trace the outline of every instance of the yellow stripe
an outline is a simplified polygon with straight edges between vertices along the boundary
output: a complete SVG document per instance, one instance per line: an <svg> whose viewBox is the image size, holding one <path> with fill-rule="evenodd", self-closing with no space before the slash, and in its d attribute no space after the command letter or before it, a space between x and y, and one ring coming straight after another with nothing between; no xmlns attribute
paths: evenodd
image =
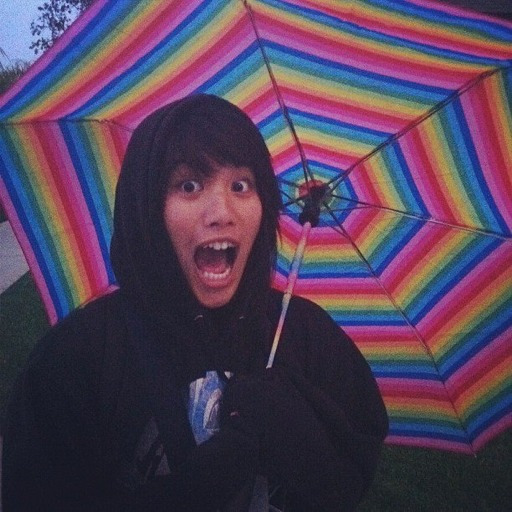
<svg viewBox="0 0 512 512"><path fill-rule="evenodd" d="M149 96L164 85L171 82L188 66L227 31L240 18L244 15L244 11L239 9L239 2L228 5L213 18L208 23L201 31L172 53L167 54L165 59L155 68L142 79L137 81L136 85L131 89L111 102L105 108L98 111L97 115L103 118L111 118L121 115L127 108L139 103L142 98Z"/></svg>
<svg viewBox="0 0 512 512"><path fill-rule="evenodd" d="M19 156L24 160L23 167L32 171L26 175L35 193L34 198L37 203L42 216L41 221L47 229L50 237L54 244L54 248L60 257L61 269L73 293L77 294L80 300L84 299L89 291L84 285L81 275L85 274L82 258L78 257L79 253L72 234L67 217L63 208L60 196L55 193L55 184L49 172L43 172L42 168L48 170L48 165L44 157L43 151L36 136L37 127L25 125L16 128L16 134L18 147L30 149Z"/></svg>
<svg viewBox="0 0 512 512"><path fill-rule="evenodd" d="M412 48L406 48L392 43L386 43L369 39L357 38L352 34L343 32L339 29L329 27L312 19L279 9L273 6L258 4L257 10L288 25L293 29L299 28L305 31L327 39L339 45L348 47L372 55L383 62L392 59L404 60L404 52L408 53L406 61L412 66L416 63L433 68L436 74L445 71L456 73L467 72L478 74L489 67L488 66L462 62L455 57L451 58L430 55ZM394 33L399 33L401 27L415 26L410 23L410 16L404 15L394 11L390 13L386 10L366 5L360 9L375 13L368 17L381 20L388 26L393 27ZM433 34L445 36L452 33L452 27L448 30L439 28L439 23L432 23L428 25L430 31L422 30L423 34ZM505 44L495 44L490 46L497 49L508 50Z"/></svg>

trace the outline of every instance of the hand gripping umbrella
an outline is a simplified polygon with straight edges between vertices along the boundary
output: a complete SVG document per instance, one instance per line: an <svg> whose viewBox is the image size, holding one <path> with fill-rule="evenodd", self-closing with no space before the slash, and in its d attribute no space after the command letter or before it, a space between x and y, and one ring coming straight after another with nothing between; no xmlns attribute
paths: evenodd
<svg viewBox="0 0 512 512"><path fill-rule="evenodd" d="M52 323L116 284L108 259L115 183L129 136L140 120L160 106L196 91L220 95L244 109L258 125L271 151L286 206L281 223L281 240L274 285L283 290L297 241L305 254L293 292L319 302L348 333L371 363L392 421L388 441L472 452L512 424L512 176L512 23L427 0L151 0L97 0L0 100L1 201L23 249Z"/></svg>

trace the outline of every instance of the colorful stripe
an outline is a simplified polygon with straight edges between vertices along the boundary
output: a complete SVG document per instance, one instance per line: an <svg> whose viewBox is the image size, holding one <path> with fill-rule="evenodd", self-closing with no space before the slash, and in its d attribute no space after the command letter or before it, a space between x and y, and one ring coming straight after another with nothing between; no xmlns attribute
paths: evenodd
<svg viewBox="0 0 512 512"><path fill-rule="evenodd" d="M319 226L311 231L295 292L315 300L351 335L371 365L391 417L390 442L464 451L476 450L512 424L512 296L512 31L512 23L426 0L355 0L347 3L324 0L97 0L0 100L0 198L25 253L52 324L83 303L111 289L116 284L108 258L115 184L130 133L145 115L176 98L198 91L220 95L240 106L256 121L269 147L286 206L281 223L281 239L274 284L283 290L301 229L298 221L309 180L327 184Z"/></svg>

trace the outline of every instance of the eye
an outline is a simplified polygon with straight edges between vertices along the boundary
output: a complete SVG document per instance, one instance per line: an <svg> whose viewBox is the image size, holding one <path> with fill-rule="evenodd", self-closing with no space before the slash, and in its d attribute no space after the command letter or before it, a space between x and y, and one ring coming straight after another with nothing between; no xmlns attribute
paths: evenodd
<svg viewBox="0 0 512 512"><path fill-rule="evenodd" d="M180 185L180 189L187 194L191 194L198 191L202 190L202 186L201 183L195 180L189 180L182 182Z"/></svg>
<svg viewBox="0 0 512 512"><path fill-rule="evenodd" d="M232 183L232 190L235 192L240 193L247 192L253 188L251 181L246 179L241 179L243 180L238 180Z"/></svg>

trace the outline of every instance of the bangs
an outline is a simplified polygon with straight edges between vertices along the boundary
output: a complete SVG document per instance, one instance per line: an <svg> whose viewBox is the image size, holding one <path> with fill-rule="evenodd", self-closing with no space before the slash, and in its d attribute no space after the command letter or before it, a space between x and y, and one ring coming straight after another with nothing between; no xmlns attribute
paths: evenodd
<svg viewBox="0 0 512 512"><path fill-rule="evenodd" d="M259 132L255 126L237 111L228 113L224 110L221 123L213 113L208 112L192 113L182 120L181 126L174 133L169 142L166 161L166 167L171 172L181 164L185 164L197 173L207 175L211 174L215 166L228 165L238 167L248 167L257 176L261 167L270 165L270 158L265 144Z"/></svg>

